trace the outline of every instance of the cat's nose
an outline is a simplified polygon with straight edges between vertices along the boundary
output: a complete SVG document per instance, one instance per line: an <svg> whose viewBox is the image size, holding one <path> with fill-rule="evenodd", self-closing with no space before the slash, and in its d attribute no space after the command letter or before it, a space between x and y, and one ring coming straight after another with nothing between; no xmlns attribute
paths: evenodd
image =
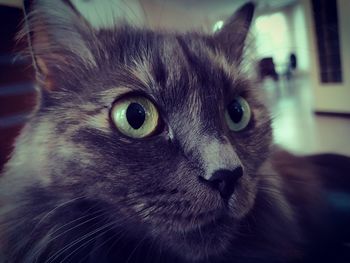
<svg viewBox="0 0 350 263"><path fill-rule="evenodd" d="M232 170L224 169L222 169L216 170L212 175L207 181L211 186L219 191L221 196L225 199L228 199L233 194L236 184L238 180L243 174L243 170L241 166L239 166Z"/></svg>

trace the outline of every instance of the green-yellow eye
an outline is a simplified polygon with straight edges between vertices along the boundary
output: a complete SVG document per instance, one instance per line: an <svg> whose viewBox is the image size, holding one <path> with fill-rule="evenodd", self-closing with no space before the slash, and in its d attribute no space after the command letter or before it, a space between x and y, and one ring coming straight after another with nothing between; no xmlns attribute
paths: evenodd
<svg viewBox="0 0 350 263"><path fill-rule="evenodd" d="M228 125L231 130L237 132L242 130L247 127L250 121L251 117L251 112L250 107L247 101L243 98L239 96L238 96L230 103L228 105L225 112L225 118Z"/></svg>
<svg viewBox="0 0 350 263"><path fill-rule="evenodd" d="M111 113L111 117L115 125L120 132L127 136L134 138L143 138L152 135L156 130L158 126L159 120L159 115L157 110L155 106L151 101L144 97L140 96L133 97L129 97L120 100L115 103L112 108Z"/></svg>

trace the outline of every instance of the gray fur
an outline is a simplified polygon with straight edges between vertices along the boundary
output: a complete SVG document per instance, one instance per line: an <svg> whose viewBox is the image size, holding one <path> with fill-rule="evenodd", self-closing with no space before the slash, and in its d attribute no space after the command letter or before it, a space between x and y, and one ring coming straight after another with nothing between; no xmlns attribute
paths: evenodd
<svg viewBox="0 0 350 263"><path fill-rule="evenodd" d="M267 111L255 94L254 85L239 69L239 60L252 13L251 5L240 11L221 33L211 36L194 33L183 34L155 32L121 25L109 30L94 31L81 17L64 2L39 0L34 2L29 22L33 36L34 53L41 62L42 72L45 76L41 107L22 132L16 142L16 148L0 180L0 235L3 241L0 249L4 256L3 262L164 262L233 262L283 262L298 237L292 211L281 190L279 178L258 175L258 169L269 156L271 137L270 122ZM111 104L119 97L130 92L140 93L154 101L163 120L163 128L157 135L141 140L133 140L119 133L108 118ZM245 171L231 199L226 203L217 191L200 181L199 177L207 177L217 169L237 166L241 163ZM224 109L236 95L244 96L252 108L253 119L247 129L237 133L231 132L225 123ZM269 191L258 190L263 183ZM270 226L264 226L264 219Z"/></svg>

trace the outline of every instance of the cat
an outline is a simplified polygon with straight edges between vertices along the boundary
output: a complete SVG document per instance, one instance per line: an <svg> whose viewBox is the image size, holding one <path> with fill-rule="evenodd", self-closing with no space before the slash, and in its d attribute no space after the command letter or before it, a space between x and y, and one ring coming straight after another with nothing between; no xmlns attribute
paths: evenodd
<svg viewBox="0 0 350 263"><path fill-rule="evenodd" d="M108 29L94 30L69 1L36 0L31 4L28 25L23 34L31 37L31 50L37 70L38 84L41 88L39 107L16 141L15 149L0 178L0 262L12 263L51 262L184 262L298 262L319 257L319 263L327 253L320 250L326 243L309 243L313 240L325 240L330 236L323 231L327 217L321 184L315 177L319 172L317 161L295 156L272 147L271 123L267 109L260 100L254 81L250 80L241 68L246 38L254 12L254 4L248 3L241 7L225 24L221 30L211 35L196 32L182 33L161 32L137 28L124 24ZM300 166L309 172L300 176Z"/></svg>

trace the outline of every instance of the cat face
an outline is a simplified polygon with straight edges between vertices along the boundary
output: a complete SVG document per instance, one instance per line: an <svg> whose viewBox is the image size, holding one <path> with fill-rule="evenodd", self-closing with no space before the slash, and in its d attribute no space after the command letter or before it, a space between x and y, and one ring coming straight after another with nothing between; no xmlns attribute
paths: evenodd
<svg viewBox="0 0 350 263"><path fill-rule="evenodd" d="M213 36L195 33L183 34L162 33L125 26L95 31L68 6L62 3L55 4L39 1L34 7L37 13L30 22L34 29L33 42L42 87L50 91L43 91L41 108L28 125L17 145L13 160L21 159L21 166L9 163L7 172L32 178L21 185L21 189L35 188L56 193L55 197L60 200L86 199L99 201L108 207L106 218L134 229L141 229L146 236L156 240L172 251L183 251L183 256L192 260L205 257L204 248L208 256L223 253L233 238L240 221L253 207L258 179L256 171L267 156L271 138L270 124L265 108L255 96L253 84L241 73L240 64L242 48L248 25L251 19L253 7L249 5L239 11L220 32ZM235 107L247 118L244 127L235 127L230 113L230 108ZM147 123L144 133L130 132L133 118L136 126ZM138 104L134 111L136 117L125 117L131 103ZM234 179L211 180L215 174L226 173ZM28 154L36 148L36 154Z"/></svg>

